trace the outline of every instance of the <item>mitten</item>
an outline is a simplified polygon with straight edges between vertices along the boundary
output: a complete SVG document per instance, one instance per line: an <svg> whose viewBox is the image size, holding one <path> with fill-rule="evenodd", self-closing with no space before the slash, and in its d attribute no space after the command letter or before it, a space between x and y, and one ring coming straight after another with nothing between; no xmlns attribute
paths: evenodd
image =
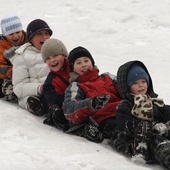
<svg viewBox="0 0 170 170"><path fill-rule="evenodd" d="M161 135L166 135L168 130L167 126L165 125L167 124L162 123L158 123L153 126L153 130L154 130Z"/></svg>
<svg viewBox="0 0 170 170"><path fill-rule="evenodd" d="M104 107L108 101L110 97L110 95L101 95L103 96L98 96L92 99L92 105L95 110L102 108L104 108Z"/></svg>

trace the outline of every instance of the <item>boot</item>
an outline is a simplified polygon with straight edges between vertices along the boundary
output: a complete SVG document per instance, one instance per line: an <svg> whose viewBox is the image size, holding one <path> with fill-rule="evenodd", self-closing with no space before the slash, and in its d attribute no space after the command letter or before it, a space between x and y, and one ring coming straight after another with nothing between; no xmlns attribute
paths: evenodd
<svg viewBox="0 0 170 170"><path fill-rule="evenodd" d="M63 114L63 109L60 109L57 105L53 105L52 108L52 118L54 126L61 130L65 132L66 131L70 128L69 127L68 121L65 117L64 112Z"/></svg>
<svg viewBox="0 0 170 170"><path fill-rule="evenodd" d="M152 138L150 146L150 150L152 154L155 158L159 164L166 168L170 169L170 141L164 137L158 134L154 134L152 137Z"/></svg>
<svg viewBox="0 0 170 170"><path fill-rule="evenodd" d="M31 113L37 116L43 116L45 113L45 109L39 98L34 96L30 96L29 98L28 96L27 103L27 110Z"/></svg>

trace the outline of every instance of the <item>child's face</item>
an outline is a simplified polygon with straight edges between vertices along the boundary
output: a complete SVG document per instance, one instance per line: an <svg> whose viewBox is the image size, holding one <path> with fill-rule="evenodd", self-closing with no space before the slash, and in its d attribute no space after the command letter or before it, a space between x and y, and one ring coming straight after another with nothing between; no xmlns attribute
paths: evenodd
<svg viewBox="0 0 170 170"><path fill-rule="evenodd" d="M49 56L49 57L46 61L46 63L50 69L52 71L56 72L62 69L64 65L65 59L64 61L65 57L66 56L61 55L57 55L55 56Z"/></svg>
<svg viewBox="0 0 170 170"><path fill-rule="evenodd" d="M41 30L43 31L40 31L34 35L32 39L31 40L32 45L33 44L36 49L41 50L43 44L46 40L50 38L50 33L49 35L48 31L47 31Z"/></svg>
<svg viewBox="0 0 170 170"><path fill-rule="evenodd" d="M138 80L132 85L130 89L131 91L131 93L136 94L142 94L143 95L147 93L147 87L148 89L147 81L144 79L140 79Z"/></svg>
<svg viewBox="0 0 170 170"><path fill-rule="evenodd" d="M22 31L18 31L18 32L13 33L6 36L7 41L12 45L16 46L20 45L24 37L22 36L24 36Z"/></svg>
<svg viewBox="0 0 170 170"><path fill-rule="evenodd" d="M86 73L88 70L92 70L93 68L93 66L91 60L87 57L81 57L76 60L75 61L73 67L73 71L77 73L79 75L83 75L85 71Z"/></svg>

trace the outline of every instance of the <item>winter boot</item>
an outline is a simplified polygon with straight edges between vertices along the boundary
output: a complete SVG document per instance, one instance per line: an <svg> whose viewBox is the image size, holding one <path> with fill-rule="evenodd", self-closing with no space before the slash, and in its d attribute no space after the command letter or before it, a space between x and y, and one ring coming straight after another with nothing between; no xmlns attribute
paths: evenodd
<svg viewBox="0 0 170 170"><path fill-rule="evenodd" d="M152 137L152 138L150 146L150 150L152 154L155 158L159 164L166 168L170 169L170 141L164 137L158 134L154 134Z"/></svg>
<svg viewBox="0 0 170 170"><path fill-rule="evenodd" d="M116 139L119 131L118 130L116 127L116 120L113 118L109 118L105 120L100 123L99 128L99 129L102 133L104 138L113 140Z"/></svg>
<svg viewBox="0 0 170 170"><path fill-rule="evenodd" d="M97 127L98 126L96 126L92 124L87 124L84 128L85 137L89 140L97 143L101 143L103 140L104 139L102 134Z"/></svg>
<svg viewBox="0 0 170 170"><path fill-rule="evenodd" d="M27 103L27 110L31 113L37 116L41 116L45 115L45 109L39 98L34 96L30 96L29 98L28 96Z"/></svg>
<svg viewBox="0 0 170 170"><path fill-rule="evenodd" d="M70 128L69 127L68 121L65 117L63 111L63 109L60 109L57 105L53 105L52 108L52 118L54 125L55 126L59 129L65 132L66 131Z"/></svg>
<svg viewBox="0 0 170 170"><path fill-rule="evenodd" d="M13 102L14 103L18 101L17 96L14 94L13 89L12 81L7 79L5 80L4 81L2 85L2 93L4 94L5 98L6 101Z"/></svg>
<svg viewBox="0 0 170 170"><path fill-rule="evenodd" d="M151 122L147 121L141 121L137 126L135 131L134 138L134 157L139 158L140 158L146 161L146 163L148 163L152 160L150 160L150 156L148 148L150 141L151 134L152 130L152 126Z"/></svg>
<svg viewBox="0 0 170 170"><path fill-rule="evenodd" d="M111 143L110 141L111 146L117 150L117 151L127 155L130 156L132 156L133 152L132 153L133 145L133 139L128 132L124 131L120 132L115 140L111 140Z"/></svg>

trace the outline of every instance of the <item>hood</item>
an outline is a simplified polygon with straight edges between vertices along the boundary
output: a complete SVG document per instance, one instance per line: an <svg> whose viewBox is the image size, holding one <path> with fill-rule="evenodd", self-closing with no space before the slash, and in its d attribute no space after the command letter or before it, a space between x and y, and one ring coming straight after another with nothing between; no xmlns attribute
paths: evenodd
<svg viewBox="0 0 170 170"><path fill-rule="evenodd" d="M120 91L121 98L124 99L131 99L130 90L128 87L127 80L127 75L132 65L137 64L139 65L145 70L149 77L149 85L147 93L152 97L156 98L158 95L154 92L153 87L153 85L151 77L146 67L141 61L136 60L134 61L130 61L120 66L117 73L117 81L118 87Z"/></svg>

